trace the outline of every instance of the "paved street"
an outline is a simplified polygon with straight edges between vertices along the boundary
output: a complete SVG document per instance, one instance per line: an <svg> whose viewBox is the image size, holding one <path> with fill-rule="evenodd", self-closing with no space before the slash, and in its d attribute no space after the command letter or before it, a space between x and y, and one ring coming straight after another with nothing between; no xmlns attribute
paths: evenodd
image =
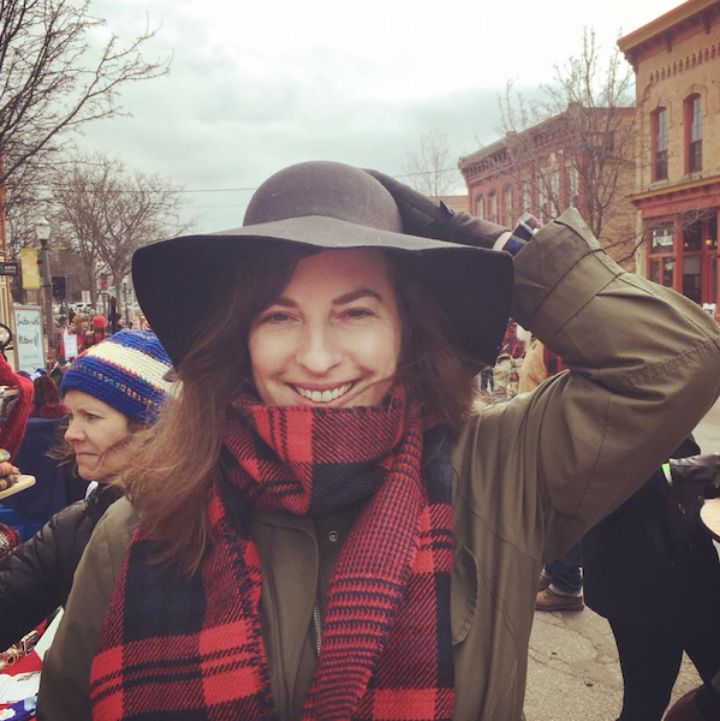
<svg viewBox="0 0 720 721"><path fill-rule="evenodd" d="M586 608L582 613L537 613L531 638L528 682L525 709L527 721L614 721L619 713L622 693L622 682L614 641L607 622ZM709 452L720 449L720 401L713 408L696 430L696 438L703 451ZM698 678L694 668L685 657L673 694L674 699L698 685Z"/></svg>

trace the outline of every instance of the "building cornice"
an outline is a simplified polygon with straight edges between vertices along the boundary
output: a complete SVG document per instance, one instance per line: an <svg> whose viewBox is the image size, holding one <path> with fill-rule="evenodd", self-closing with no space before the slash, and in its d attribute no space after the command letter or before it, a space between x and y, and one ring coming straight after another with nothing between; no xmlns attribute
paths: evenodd
<svg viewBox="0 0 720 721"><path fill-rule="evenodd" d="M635 204L639 204L643 202L654 198L676 194L701 188L706 188L716 185L720 186L720 175L715 175L709 177L691 180L686 182L663 186L638 193L628 195L629 200Z"/></svg>
<svg viewBox="0 0 720 721"><path fill-rule="evenodd" d="M643 45L663 39L668 47L672 46L672 31L688 21L699 23L703 22L707 24L712 15L720 12L720 0L688 0L679 6L656 18L651 22L617 40L617 45L631 64Z"/></svg>

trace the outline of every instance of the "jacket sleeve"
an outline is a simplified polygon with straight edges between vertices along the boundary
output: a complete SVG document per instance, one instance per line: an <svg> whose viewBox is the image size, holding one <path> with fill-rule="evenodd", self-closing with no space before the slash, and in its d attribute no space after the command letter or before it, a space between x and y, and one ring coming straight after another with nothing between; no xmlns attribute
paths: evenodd
<svg viewBox="0 0 720 721"><path fill-rule="evenodd" d="M65 612L52 645L44 657L37 711L38 721L90 721L89 686L90 668L106 611L118 572L130 540L136 517L127 499L121 499L112 505L97 525L78 566L73 586L67 601Z"/></svg>
<svg viewBox="0 0 720 721"><path fill-rule="evenodd" d="M671 458L669 463L674 484L694 485L697 491L709 496L717 495L720 491L720 452L675 459Z"/></svg>
<svg viewBox="0 0 720 721"><path fill-rule="evenodd" d="M21 638L58 607L64 604L71 585L77 559L76 552L77 531L84 518L86 505L84 501L80 501L55 514L46 525L31 538L16 548L0 565L0 648L4 649Z"/></svg>
<svg viewBox="0 0 720 721"><path fill-rule="evenodd" d="M552 558L574 543L588 529L627 498L660 466L707 412L720 393L720 326L705 312L686 297L623 270L603 252L587 226L574 208L543 228L515 258L516 274L513 316L563 359L569 371L549 379L530 395L517 397L508 405L506 426L520 438L513 450L523 457L519 465L533 478L546 546L546 557Z"/></svg>

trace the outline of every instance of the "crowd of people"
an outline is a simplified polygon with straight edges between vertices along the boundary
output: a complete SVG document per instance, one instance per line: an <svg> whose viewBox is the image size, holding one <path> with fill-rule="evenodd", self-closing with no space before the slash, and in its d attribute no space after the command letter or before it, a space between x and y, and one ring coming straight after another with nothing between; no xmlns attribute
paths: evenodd
<svg viewBox="0 0 720 721"><path fill-rule="evenodd" d="M36 714L40 721L159 719L509 721L522 719L530 631L541 585L553 563L636 500L720 394L720 327L696 305L677 293L622 271L603 251L574 208L541 228L506 228L457 213L380 173L331 162L308 162L282 169L261 185L250 201L242 227L223 233L181 237L142 247L133 260L134 288L153 331L125 330L105 338L104 320L74 319L81 347L60 382L67 419L64 455L80 477L99 484L86 498L54 515L39 532L0 561L0 645L12 642L61 605L65 613L44 659ZM720 719L720 662L695 660L704 682L676 719ZM635 708L625 696L621 721L660 719L670 697L663 691ZM628 691L635 662L623 651L637 645L610 615ZM720 619L720 595L706 594L707 611ZM525 354L516 323L533 335Z"/></svg>
<svg viewBox="0 0 720 721"><path fill-rule="evenodd" d="M112 325L104 315L70 310L67 317L63 315L59 316L50 347L48 361L49 365L57 364L64 365L84 351L101 342L113 332L124 330L124 323L121 317L114 317ZM144 315L138 313L130 320L129 329L136 329L149 330L149 325ZM66 337L71 336L71 348L66 348Z"/></svg>

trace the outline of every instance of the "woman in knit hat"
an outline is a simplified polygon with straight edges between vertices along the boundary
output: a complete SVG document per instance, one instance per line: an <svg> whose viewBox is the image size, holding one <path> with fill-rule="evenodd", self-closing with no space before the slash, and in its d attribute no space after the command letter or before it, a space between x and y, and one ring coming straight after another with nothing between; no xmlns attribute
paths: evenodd
<svg viewBox="0 0 720 721"><path fill-rule="evenodd" d="M117 485L108 485L127 463L132 452L129 442L135 432L152 425L171 386L163 377L171 368L171 362L156 336L146 331L122 331L87 351L73 362L64 376L61 390L70 420L64 437L71 450L80 476L99 485L83 500L71 505L54 515L38 533L0 562L0 650L21 638L67 599L77 564L96 524L107 508L123 494Z"/></svg>
<svg viewBox="0 0 720 721"><path fill-rule="evenodd" d="M130 495L110 508L86 550L54 644L46 655L37 711L44 721L146 719L336 721L517 721L521 716L535 590L543 559L563 551L634 489L712 405L720 389L720 328L689 299L625 273L604 254L574 208L536 233L525 225L517 233L461 215L457 216L390 178L337 163L309 162L283 169L261 185L250 202L243 227L215 234L179 238L140 248L133 259L133 284L148 320L172 358L182 389L127 472ZM516 277L513 316L565 358L569 369L530 393L473 416L473 377L496 357L510 311L514 251Z"/></svg>

